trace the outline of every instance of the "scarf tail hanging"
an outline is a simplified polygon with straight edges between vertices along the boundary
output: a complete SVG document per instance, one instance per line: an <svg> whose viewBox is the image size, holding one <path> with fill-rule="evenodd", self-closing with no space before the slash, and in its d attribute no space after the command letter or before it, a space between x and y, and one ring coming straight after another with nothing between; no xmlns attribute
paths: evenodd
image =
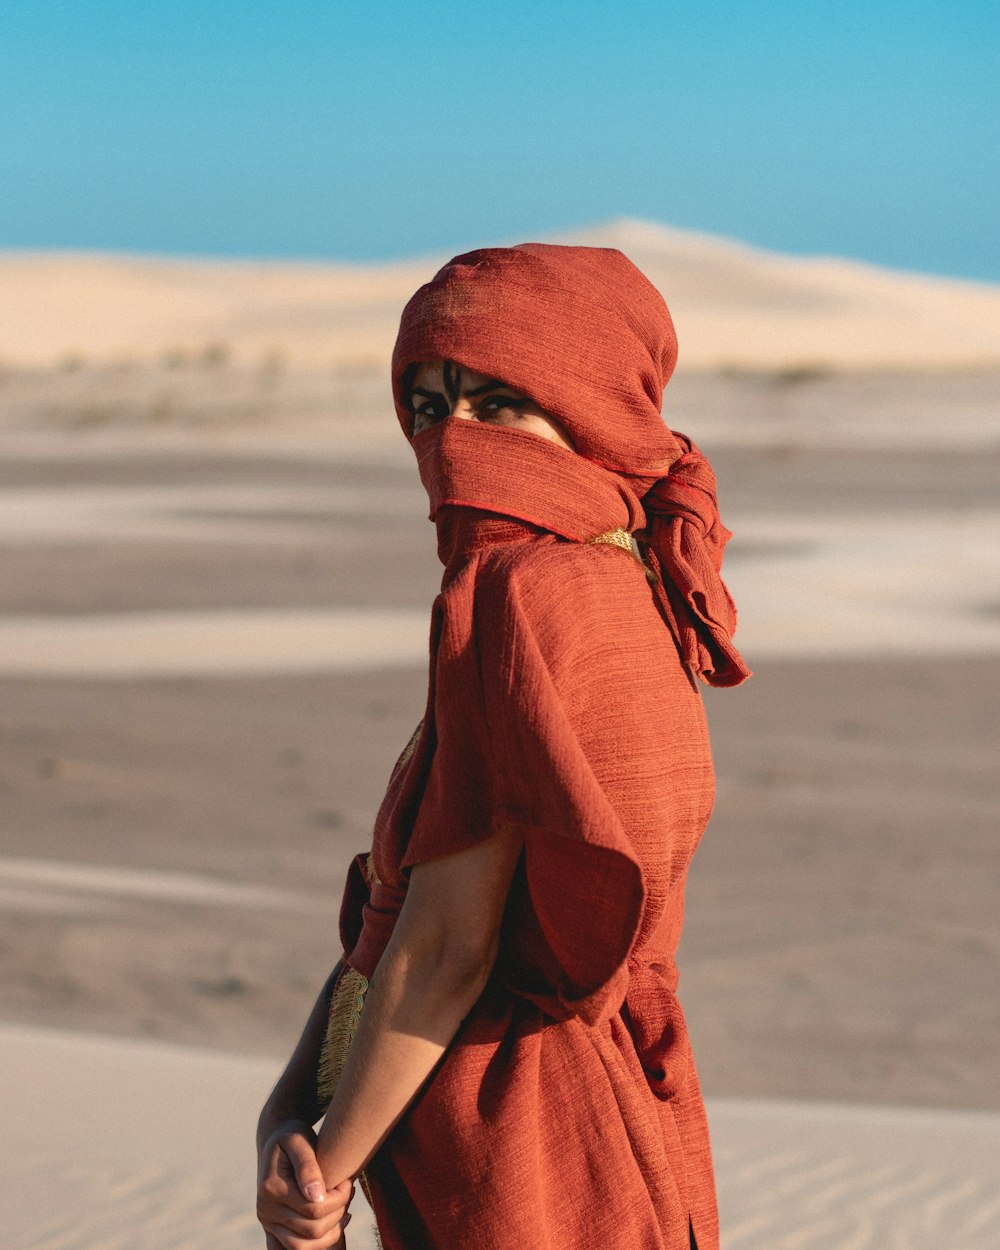
<svg viewBox="0 0 1000 1250"><path fill-rule="evenodd" d="M673 434L684 450L667 474L649 484L642 501L648 520L646 537L648 559L659 577L661 605L676 635L686 664L709 685L724 687L738 685L752 674L732 641L737 622L736 606L720 574L724 549L732 534L723 524L718 509L715 477L709 462L689 438L677 432Z"/></svg>

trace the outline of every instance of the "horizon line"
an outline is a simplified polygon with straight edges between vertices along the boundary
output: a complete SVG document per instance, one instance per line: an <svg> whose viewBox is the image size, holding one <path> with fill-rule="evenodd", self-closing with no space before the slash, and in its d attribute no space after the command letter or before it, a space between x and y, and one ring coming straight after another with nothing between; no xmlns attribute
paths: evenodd
<svg viewBox="0 0 1000 1250"><path fill-rule="evenodd" d="M515 246L505 240L492 239L473 244L425 249L383 257L353 258L329 254L268 251L250 252L232 252L114 247L47 245L12 245L0 240L0 259L27 257L66 257L120 259L172 262L180 264L219 264L309 267L334 267L356 270L377 269L436 261L482 247ZM844 263L892 274L990 288L1000 287L1000 280L974 277L952 271L899 267L840 252L804 251L787 251L751 242L740 237L675 225L649 218L620 215L583 224L541 232L532 240L525 238L517 241L558 242L561 236L588 234L631 227L641 227L724 246L763 257L806 263Z"/></svg>

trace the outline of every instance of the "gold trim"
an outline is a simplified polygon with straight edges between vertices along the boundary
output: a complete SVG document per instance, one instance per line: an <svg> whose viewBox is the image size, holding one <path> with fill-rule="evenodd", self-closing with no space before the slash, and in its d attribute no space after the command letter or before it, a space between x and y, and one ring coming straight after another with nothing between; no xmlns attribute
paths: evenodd
<svg viewBox="0 0 1000 1250"><path fill-rule="evenodd" d="M339 1082L350 1046L359 1022L365 996L369 983L367 979L348 965L338 979L331 1002L327 1028L320 1056L317 1078L317 1094L322 1105L328 1105Z"/></svg>
<svg viewBox="0 0 1000 1250"><path fill-rule="evenodd" d="M643 557L634 534L622 527L605 532L587 541L588 545L610 545L621 549L631 555L642 568L650 585L656 585L659 579Z"/></svg>
<svg viewBox="0 0 1000 1250"><path fill-rule="evenodd" d="M398 769L405 765L413 755L416 749L423 729L424 723L423 718L417 726L406 745L397 761L396 768Z"/></svg>
<svg viewBox="0 0 1000 1250"><path fill-rule="evenodd" d="M368 979L347 965L338 979L331 1002L327 1028L320 1054L317 1077L317 1092L320 1104L327 1107L339 1083L350 1047L357 1029L369 983ZM371 1197L366 1172L362 1171L357 1178L370 1205ZM376 1243L382 1246L376 1227Z"/></svg>
<svg viewBox="0 0 1000 1250"><path fill-rule="evenodd" d="M620 527L605 532L588 540L588 545L612 545L626 551L630 554L634 554L634 541L631 532L626 529Z"/></svg>

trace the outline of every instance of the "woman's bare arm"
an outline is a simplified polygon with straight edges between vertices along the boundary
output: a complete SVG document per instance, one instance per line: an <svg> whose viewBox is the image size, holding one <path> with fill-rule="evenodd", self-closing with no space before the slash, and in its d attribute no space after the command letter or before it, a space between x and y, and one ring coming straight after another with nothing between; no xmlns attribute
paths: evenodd
<svg viewBox="0 0 1000 1250"><path fill-rule="evenodd" d="M442 1056L461 1023L483 991L496 958L504 908L521 848L521 836L505 829L472 849L413 867L403 910L367 993L358 1029L318 1138L317 1156L328 1186L356 1176L392 1129Z"/></svg>
<svg viewBox="0 0 1000 1250"><path fill-rule="evenodd" d="M317 1072L333 989L342 966L338 963L320 992L290 1060L261 1111L257 1132L258 1171L257 1190L257 1215L265 1231L267 1250L280 1250L288 1245L305 1246L319 1250L341 1244L342 1231L350 1217L346 1213L351 1196L350 1184L328 1189L315 1156L316 1136L312 1128L323 1112L317 1094Z"/></svg>
<svg viewBox="0 0 1000 1250"><path fill-rule="evenodd" d="M323 1112L317 1093L317 1078L321 1051L326 1029L332 993L342 965L339 960L318 995L294 1051L260 1113L257 1135L258 1151L277 1124L287 1120L301 1120L312 1125L318 1121Z"/></svg>

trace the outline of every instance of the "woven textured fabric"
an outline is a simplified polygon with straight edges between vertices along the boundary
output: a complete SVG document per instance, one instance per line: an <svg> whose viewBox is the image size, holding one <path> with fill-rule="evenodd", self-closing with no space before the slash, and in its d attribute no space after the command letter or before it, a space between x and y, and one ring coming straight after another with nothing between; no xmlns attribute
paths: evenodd
<svg viewBox="0 0 1000 1250"><path fill-rule="evenodd" d="M569 1250L595 1243L613 1250L684 1250L690 1214L702 1250L717 1247L717 1221L708 1130L677 990L676 956L687 867L708 820L714 791L703 708L639 563L619 548L563 541L531 524L447 506L437 522L449 563L433 615L431 688L421 732L392 775L374 830L374 877L363 854L356 859L340 920L347 962L372 977L404 897L410 867L466 848L507 825L521 830L526 849L512 888L494 975L426 1088L366 1170L381 1233L387 1250L473 1250L517 1244L531 1250Z"/></svg>
<svg viewBox="0 0 1000 1250"><path fill-rule="evenodd" d="M448 417L412 439L446 569L431 621L429 690L424 720L394 770L375 825L373 847L352 864L340 916L345 960L361 977L372 977L405 900L409 870L514 828L525 842L507 904L497 961L488 985L428 1082L366 1170L386 1250L580 1250L688 1250L690 1219L700 1250L718 1250L718 1225L708 1128L678 989L677 959L688 867L709 819L715 790L707 730L695 673L723 685L746 672L731 643L732 607L718 574L725 539L707 462L659 417L659 396L676 354L672 327L660 297L618 253L538 247L511 261L506 250L473 254L449 265L405 312L394 367L401 423L409 427L400 387L407 365L423 359L450 359L519 387L565 423L577 452L520 431ZM629 549L590 540L617 530L638 534L658 575L653 584Z"/></svg>

